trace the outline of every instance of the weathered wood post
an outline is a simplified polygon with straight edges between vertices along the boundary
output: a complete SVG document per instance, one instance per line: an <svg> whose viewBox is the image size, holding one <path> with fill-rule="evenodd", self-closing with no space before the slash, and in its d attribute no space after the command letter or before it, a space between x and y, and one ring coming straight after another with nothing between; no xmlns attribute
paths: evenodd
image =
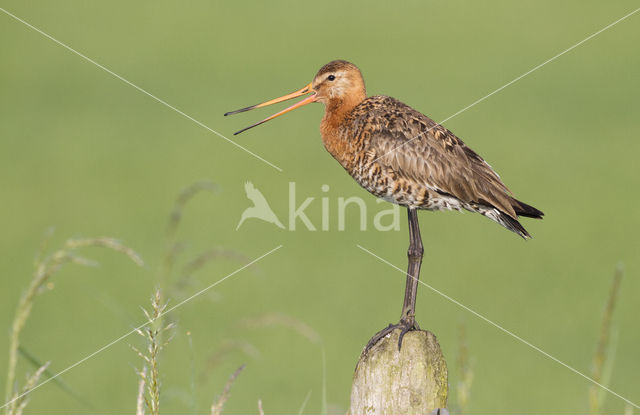
<svg viewBox="0 0 640 415"><path fill-rule="evenodd" d="M404 336L401 351L398 350L398 340L401 329L396 329L376 343L368 352L364 351L360 357L354 375L351 394L349 415L403 414L409 415L414 414L427 415L431 413L438 413L437 408L446 408L448 391L448 376L446 363L435 335L428 331L418 330L409 332Z"/></svg>

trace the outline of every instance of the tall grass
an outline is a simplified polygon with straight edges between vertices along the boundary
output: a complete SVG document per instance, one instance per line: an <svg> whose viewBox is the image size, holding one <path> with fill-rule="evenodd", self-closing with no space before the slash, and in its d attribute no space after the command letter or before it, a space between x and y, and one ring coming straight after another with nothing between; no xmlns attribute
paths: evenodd
<svg viewBox="0 0 640 415"><path fill-rule="evenodd" d="M164 324L163 319L170 319L171 315L165 315L166 304L162 304L160 300L161 288L179 298L183 296L186 290L194 284L194 274L216 259L229 259L245 264L249 260L243 255L228 249L216 247L206 249L185 262L181 269L176 272L179 260L184 252L184 244L178 240L178 232L187 205L200 193L215 193L217 189L216 185L208 181L200 181L186 187L178 194L170 214L165 233L165 250L158 273L158 283L160 287L152 298L151 311L145 312L149 325L138 333L146 339L146 350L142 352L134 348L145 364L138 373L139 377L136 411L136 415L144 415L147 409L151 415L158 415L160 408L160 391L159 354L168 342L161 340L163 333L174 329L175 323ZM232 374L219 397L211 404L211 415L220 415L230 395L233 384L246 365L242 365ZM207 366L213 366L212 360L217 360L229 350L240 348L250 353L255 353L251 345L235 341L228 341L223 346L222 350L209 360ZM195 388L196 383L203 383L204 370L198 381L192 368L192 398L195 402ZM191 332L187 332L190 350L192 350ZM192 412L197 414L197 407L194 402Z"/></svg>
<svg viewBox="0 0 640 415"><path fill-rule="evenodd" d="M182 246L177 240L177 232L184 215L184 210L187 204L198 194L204 192L215 193L217 188L214 184L208 181L198 181L184 188L178 195L175 201L166 226L165 237L165 251L162 263L159 272L159 279L160 289L165 289L166 280L168 279L174 267L176 259L182 251Z"/></svg>
<svg viewBox="0 0 640 415"><path fill-rule="evenodd" d="M617 303L620 286L623 274L623 269L620 264L616 269L611 284L608 299L603 312L599 338L596 347L593 358L591 377L597 382L609 387L615 359L615 336L612 336L612 317ZM591 415L599 415L603 413L602 409L607 395L604 390L593 383L589 390L589 411ZM625 411L629 411L630 407Z"/></svg>
<svg viewBox="0 0 640 415"><path fill-rule="evenodd" d="M617 337L612 324L614 311L618 301L621 282L623 275L623 265L617 265L610 286L608 297L602 313L602 319L599 336L593 356L591 378L604 386L609 387L613 371ZM456 402L452 405L455 409L455 413L460 414L466 413L470 402L470 391L473 381L473 371L469 359L464 327L460 327L459 346L457 362L458 370L458 378L456 392ZM600 415L604 414L603 406L608 395L605 390L593 383L589 388L589 415ZM633 415L633 407L626 403L624 415Z"/></svg>
<svg viewBox="0 0 640 415"><path fill-rule="evenodd" d="M187 205L200 193L215 193L217 189L216 185L208 181L200 181L186 187L178 194L170 214L165 233L165 250L158 274L158 284L177 297L183 296L186 290L194 284L194 274L215 259L229 259L242 263L248 263L246 256L228 249L216 247L206 249L185 262L181 269L176 273L177 263L184 252L184 244L178 240L178 232ZM144 367L138 372L139 378L136 411L136 415L145 415L145 408L152 415L158 415L160 408L160 377L158 359L160 353L168 341L161 341L162 333L174 329L175 323L164 324L162 319L171 319L170 315L165 315L166 304L160 302L160 289L158 289L152 299L151 312L144 311L150 325L138 332L146 339L147 346L145 352L135 349L144 362ZM220 415L230 395L233 384L245 366L244 363L231 375L219 397L211 404L211 415ZM208 361L208 366L215 365L210 360L217 360L229 350L239 347L249 353L256 353L251 345L236 341L228 341L218 353ZM192 369L192 400L196 399L195 392L196 376ZM190 350L192 349L191 333L187 332ZM200 383L204 383L202 378L206 375L204 371L200 376ZM197 413L195 402L191 411Z"/></svg>
<svg viewBox="0 0 640 415"><path fill-rule="evenodd" d="M52 231L43 239L43 243L37 254L34 263L35 269L33 277L27 289L20 298L10 330L9 339L8 365L6 383L5 400L8 404L5 410L6 415L16 415L21 414L28 402L28 393L36 385L48 366L48 362L38 368L35 373L27 377L25 384L21 388L17 385L16 378L20 345L20 336L30 316L36 298L49 289L54 289L50 281L60 270L65 264L75 264L85 266L92 266L97 263L78 254L79 250L89 247L98 247L112 250L124 255L140 266L143 265L143 261L135 251L112 238L101 237L95 238L71 239L67 240L60 249L43 258L43 254Z"/></svg>
<svg viewBox="0 0 640 415"><path fill-rule="evenodd" d="M243 364L231 375L224 388L222 393L218 399L214 400L211 407L211 415L221 415L226 402L230 396L231 388L242 370L247 366Z"/></svg>
<svg viewBox="0 0 640 415"><path fill-rule="evenodd" d="M112 238L101 237L95 238L70 239L64 242L62 247L45 256L46 247L51 235L51 231L43 241L34 261L35 270L32 280L19 301L11 328L7 377L6 401L10 402L6 409L6 415L21 415L28 403L29 393L48 372L49 362L41 363L26 352L20 342L20 336L28 320L37 297L53 287L52 279L67 264L93 266L97 263L79 254L85 248L96 247L109 249L125 255L138 265L143 265L143 261L135 251ZM162 389L160 356L175 332L175 323L167 323L172 317L166 312L167 304L162 298L163 289L157 288L151 298L151 307L143 310L147 323L136 331L144 340L144 347L130 346L142 360L142 367L136 371L138 377L135 408L136 415L158 415L162 404L161 395ZM240 253L222 248L209 248L199 253L179 267L179 260L184 252L183 245L178 240L177 235L186 205L200 192L215 192L216 186L209 182L198 182L182 190L176 200L166 228L166 245L158 273L158 285L166 287L168 291L179 297L194 283L194 274L205 267L210 262L221 258L245 263L249 260ZM283 326L292 329L312 343L322 345L322 339L316 331L305 323L280 313L268 313L258 318L244 321L247 327L258 327ZM257 348L245 341L229 339L223 342L222 347L206 362L209 370L232 351L239 350L248 355L258 356ZM210 411L212 415L221 415L231 395L231 387L246 365L241 365L230 377L221 393L211 404ZM22 386L16 383L20 353L32 364L38 363L34 373L28 374ZM326 365L323 346L321 347L323 372L322 377L322 415L327 414L326 391ZM192 398L195 402L195 385L202 382L192 370ZM302 414L311 395L309 391L297 413ZM258 404L258 413L264 413L261 400ZM69 393L74 394L66 385L59 383ZM191 410L197 414L195 403ZM188 332L190 346L191 338Z"/></svg>
<svg viewBox="0 0 640 415"><path fill-rule="evenodd" d="M145 327L137 330L138 334L145 339L146 348L142 351L134 346L130 346L144 362L142 367L137 373L139 378L136 405L136 415L146 415L148 410L150 415L160 415L160 405L161 387L159 358L162 351L172 338L172 333L165 339L168 333L175 332L176 323L164 323L166 315L165 310L168 304L162 302L160 291L156 290L151 300L151 311L143 310L148 323ZM231 389L235 381L246 365L243 364L231 375L219 397L212 402L211 409L211 415L221 415L225 405L231 394Z"/></svg>
<svg viewBox="0 0 640 415"><path fill-rule="evenodd" d="M151 415L159 415L160 399L159 354L170 341L172 337L165 339L166 333L170 332L175 326L173 323L164 324L164 312L168 303L162 303L160 291L156 290L151 300L151 311L143 310L148 323L145 327L140 328L136 330L138 334L146 340L147 347L143 352L132 346L131 346L144 361L144 366L138 373L140 380L138 391L137 408L137 415L145 415L144 408L148 409ZM144 401L145 406L140 404L141 400Z"/></svg>

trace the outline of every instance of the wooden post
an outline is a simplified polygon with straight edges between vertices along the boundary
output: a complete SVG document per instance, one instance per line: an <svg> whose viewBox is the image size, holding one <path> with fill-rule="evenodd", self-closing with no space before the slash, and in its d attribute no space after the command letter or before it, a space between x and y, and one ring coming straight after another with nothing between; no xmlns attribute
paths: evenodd
<svg viewBox="0 0 640 415"><path fill-rule="evenodd" d="M410 331L404 336L401 351L398 351L398 340L401 329L396 329L376 343L368 352L363 352L356 367L352 387L349 415L416 414L427 415L440 408L446 408L448 391L448 377L446 363L435 335L428 331Z"/></svg>

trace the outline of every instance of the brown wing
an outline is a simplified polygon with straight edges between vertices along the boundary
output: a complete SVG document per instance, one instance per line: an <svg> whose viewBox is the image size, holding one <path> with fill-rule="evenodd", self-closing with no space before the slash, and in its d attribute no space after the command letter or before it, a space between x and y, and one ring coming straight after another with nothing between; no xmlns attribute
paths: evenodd
<svg viewBox="0 0 640 415"><path fill-rule="evenodd" d="M368 123L372 128L370 132L370 147L375 149L377 162L385 167L393 169L396 173L440 193L448 194L468 203L475 203L493 206L515 219L517 218L510 192L490 166L479 156L450 131L412 108L390 97L371 97L379 103L367 112L374 122Z"/></svg>

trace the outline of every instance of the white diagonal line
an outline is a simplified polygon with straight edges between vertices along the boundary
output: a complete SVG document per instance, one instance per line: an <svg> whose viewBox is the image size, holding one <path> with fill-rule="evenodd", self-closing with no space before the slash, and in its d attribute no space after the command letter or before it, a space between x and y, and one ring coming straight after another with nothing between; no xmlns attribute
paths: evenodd
<svg viewBox="0 0 640 415"><path fill-rule="evenodd" d="M114 72L97 62L34 26L6 10L0 7L0 11L44 36L66 49L98 67L113 76L167 107L193 122L218 136L233 145L281 172L284 170L268 161L241 145L187 114L158 97L154 95Z"/></svg>
<svg viewBox="0 0 640 415"><path fill-rule="evenodd" d="M412 278L417 279L418 282L444 298L460 307L512 337L540 353L548 358L561 365L578 375L636 408L640 409L640 406L610 389L602 384L548 353L512 332L504 328L498 324L435 288L411 275L408 275ZM400 272L406 275L405 271L358 244L357 247Z"/></svg>
<svg viewBox="0 0 640 415"><path fill-rule="evenodd" d="M17 396L0 407L0 409L4 408L13 402L32 392L56 378L67 372L88 360L146 326L153 322L153 320L144 323L119 337L64 369L47 379L38 384L29 390ZM284 245L280 245L269 251L208 286L199 291L172 307L159 314L157 318L161 317L183 305L241 271L245 269L281 248Z"/></svg>
<svg viewBox="0 0 640 415"><path fill-rule="evenodd" d="M586 42L638 12L640 8L638 8L611 23L561 52L543 62L486 95L480 98L441 121L432 127L403 143L395 147L368 163L365 167L369 166L378 160L402 147L416 139L427 133L437 126L453 118L471 108L490 97L537 70Z"/></svg>

